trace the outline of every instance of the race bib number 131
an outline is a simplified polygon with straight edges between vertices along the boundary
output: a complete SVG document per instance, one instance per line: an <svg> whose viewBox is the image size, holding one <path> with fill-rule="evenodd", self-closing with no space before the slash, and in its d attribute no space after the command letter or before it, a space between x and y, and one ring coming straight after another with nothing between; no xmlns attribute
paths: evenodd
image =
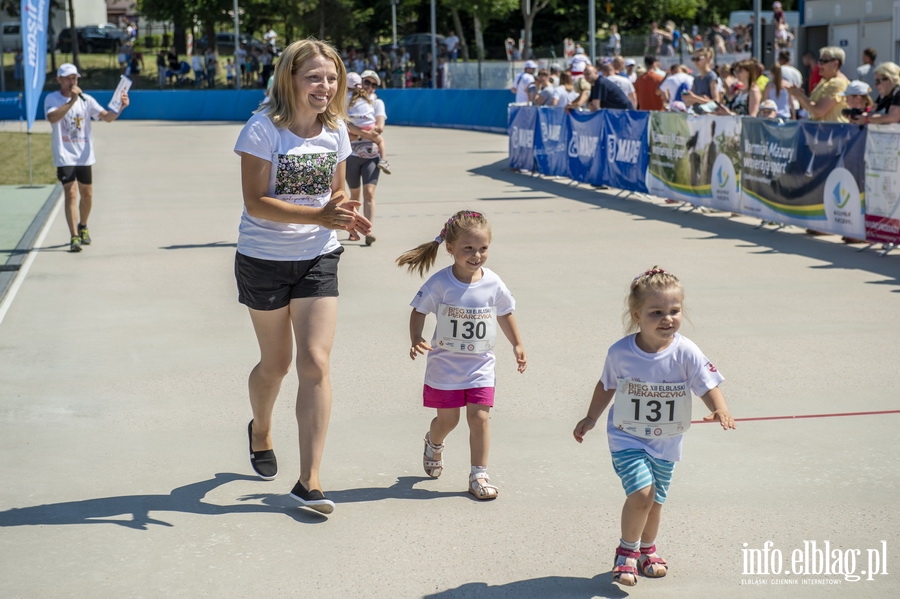
<svg viewBox="0 0 900 599"><path fill-rule="evenodd" d="M666 383L649 383L637 382L620 379L618 383L613 410L614 425L621 430L636 437L645 438L667 437L684 434L691 425L691 393L686 382Z"/></svg>
<svg viewBox="0 0 900 599"><path fill-rule="evenodd" d="M437 313L436 339L438 347L450 351L461 353L481 353L488 352L494 347L497 331L496 308L492 306L472 308L450 306L446 304L441 304Z"/></svg>

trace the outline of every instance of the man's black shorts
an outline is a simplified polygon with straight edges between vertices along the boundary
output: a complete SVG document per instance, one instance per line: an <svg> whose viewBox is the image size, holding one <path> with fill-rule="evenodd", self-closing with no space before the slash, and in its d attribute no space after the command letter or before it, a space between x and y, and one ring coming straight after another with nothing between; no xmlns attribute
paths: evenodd
<svg viewBox="0 0 900 599"><path fill-rule="evenodd" d="M77 180L81 184L88 185L92 184L92 166L64 166L62 167L57 167L57 177L60 182L65 185Z"/></svg>

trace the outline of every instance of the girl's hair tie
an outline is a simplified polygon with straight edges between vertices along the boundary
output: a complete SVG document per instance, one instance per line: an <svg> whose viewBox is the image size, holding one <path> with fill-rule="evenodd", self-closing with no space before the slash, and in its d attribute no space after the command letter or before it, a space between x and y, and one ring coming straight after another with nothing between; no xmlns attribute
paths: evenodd
<svg viewBox="0 0 900 599"><path fill-rule="evenodd" d="M644 272L636 276L633 280L636 281L642 277L647 276L651 276L657 274L662 274L667 272L662 269L652 269Z"/></svg>

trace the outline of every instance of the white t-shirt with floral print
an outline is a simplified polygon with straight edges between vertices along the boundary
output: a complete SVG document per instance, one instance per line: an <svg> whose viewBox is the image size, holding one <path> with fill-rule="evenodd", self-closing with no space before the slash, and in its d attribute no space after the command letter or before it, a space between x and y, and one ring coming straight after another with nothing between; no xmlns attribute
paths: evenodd
<svg viewBox="0 0 900 599"><path fill-rule="evenodd" d="M251 117L240 133L234 149L237 154L245 153L270 161L272 165L267 193L271 197L297 205L322 207L331 199L331 185L337 165L350 155L350 144L346 126L342 121L336 130L324 127L319 135L308 139L299 137L288 130L276 127L267 115L260 113ZM335 231L316 225L306 225L276 222L250 216L244 206L240 224L237 251L246 256L261 259L283 261L310 260L340 248Z"/></svg>

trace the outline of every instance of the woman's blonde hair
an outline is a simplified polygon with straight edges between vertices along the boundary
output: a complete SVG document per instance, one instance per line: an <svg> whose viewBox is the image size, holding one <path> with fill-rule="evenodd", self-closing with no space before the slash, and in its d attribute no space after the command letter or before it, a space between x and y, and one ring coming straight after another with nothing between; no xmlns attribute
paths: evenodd
<svg viewBox="0 0 900 599"><path fill-rule="evenodd" d="M846 59L845 51L839 47L831 47L827 46L821 48L819 52L819 58L822 59L822 58L837 59L842 66Z"/></svg>
<svg viewBox="0 0 900 599"><path fill-rule="evenodd" d="M338 76L336 92L323 113L317 115L318 121L328 128L335 129L339 126L340 121L346 119L346 69L337 51L329 43L311 38L295 41L285 48L276 63L273 84L268 95L269 101L262 104L256 112L262 112L268 115L276 126L289 129L296 124L299 110L297 96L293 84L293 76L309 59L321 56L334 63Z"/></svg>
<svg viewBox="0 0 900 599"><path fill-rule="evenodd" d="M395 260L399 267L407 266L409 272L417 271L421 277L431 268L435 261L440 244L445 241L449 244L455 243L462 233L475 230L481 230L486 232L490 240L491 236L491 227L487 220L481 213L469 210L463 210L450 217L436 238L432 241L424 243L404 253Z"/></svg>
<svg viewBox="0 0 900 599"><path fill-rule="evenodd" d="M884 62L875 67L874 74L889 78L893 82L894 86L900 85L900 66L893 62Z"/></svg>
<svg viewBox="0 0 900 599"><path fill-rule="evenodd" d="M634 316L634 312L639 312L651 294L675 289L683 294L683 289L679 280L675 275L667 272L658 266L653 266L652 268L638 275L632 281L626 301L626 310L623 316L623 322L625 326L625 333L629 334L639 331L639 325Z"/></svg>

